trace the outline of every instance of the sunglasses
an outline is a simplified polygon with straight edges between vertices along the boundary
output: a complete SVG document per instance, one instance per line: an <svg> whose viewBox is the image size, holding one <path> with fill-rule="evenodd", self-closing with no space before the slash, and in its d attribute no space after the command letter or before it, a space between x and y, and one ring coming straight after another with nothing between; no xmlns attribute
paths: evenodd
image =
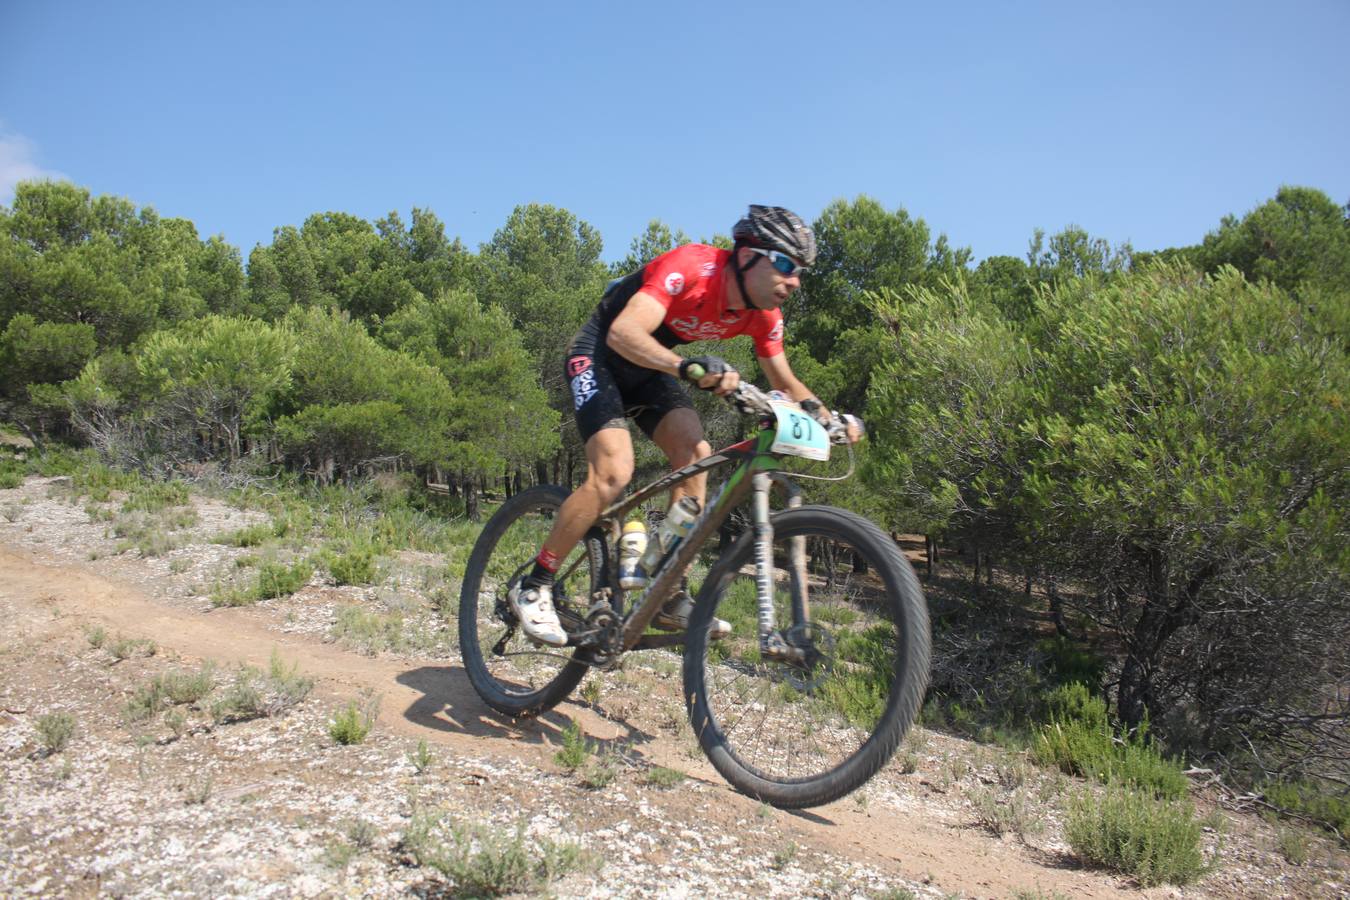
<svg viewBox="0 0 1350 900"><path fill-rule="evenodd" d="M772 266L780 273L788 277L808 271L807 267L800 265L788 255L775 250L768 250L752 247L748 249L757 254L768 257Z"/></svg>

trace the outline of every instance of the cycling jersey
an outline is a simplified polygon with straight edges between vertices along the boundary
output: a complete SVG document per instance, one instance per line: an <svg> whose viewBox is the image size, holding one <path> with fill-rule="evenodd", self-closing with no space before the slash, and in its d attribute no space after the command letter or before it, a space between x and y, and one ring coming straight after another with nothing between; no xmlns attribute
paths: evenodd
<svg viewBox="0 0 1350 900"><path fill-rule="evenodd" d="M610 326L634 295L642 291L666 307L666 315L652 336L665 347L705 340L723 340L746 333L753 338L757 356L767 358L783 353L783 320L780 310L728 309L726 303L727 264L732 251L699 244L688 244L656 257L642 269L611 284L593 315L573 342L573 353L587 353L602 345Z"/></svg>
<svg viewBox="0 0 1350 900"><path fill-rule="evenodd" d="M657 257L640 270L610 284L593 316L575 337L566 357L566 375L572 390L577 423L583 443L602 428L625 427L625 418L633 418L649 438L665 414L677 408L693 408L688 394L674 376L635 365L608 347L605 339L611 325L632 297L642 291L664 305L667 313L652 336L666 348L694 341L728 339L745 333L754 339L756 354L763 359L783 353L783 322L780 310L728 309L726 305L726 267L732 251L691 243Z"/></svg>

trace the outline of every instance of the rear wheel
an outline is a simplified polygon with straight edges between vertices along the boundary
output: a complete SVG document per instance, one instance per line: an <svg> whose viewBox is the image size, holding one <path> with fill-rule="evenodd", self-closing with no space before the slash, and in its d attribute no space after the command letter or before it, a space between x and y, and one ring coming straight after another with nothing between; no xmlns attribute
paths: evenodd
<svg viewBox="0 0 1350 900"><path fill-rule="evenodd" d="M766 659L759 644L753 534L745 534L710 572L697 599L684 661L684 685L692 724L704 751L721 774L738 789L775 806L797 809L832 802L862 785L886 763L918 713L929 675L930 635L926 604L912 569L889 538L868 520L843 510L808 506L773 514L775 632L801 653L793 662ZM794 539L804 539L806 596L810 613L806 625L793 619L794 593L801 599L800 578L789 561ZM714 615L732 622L733 634L717 642L708 641L708 627Z"/></svg>
<svg viewBox="0 0 1350 900"><path fill-rule="evenodd" d="M543 485L525 490L502 505L486 524L471 552L461 589L459 631L463 663L473 687L488 706L501 713L518 717L534 716L565 700L590 668L575 657L573 648L536 645L521 632L507 598L508 592L531 569L534 559L551 529L557 512L568 494L559 486ZM580 628L595 592L603 586L608 556L607 545L601 532L595 529L561 561L554 587L554 602L565 629L572 633Z"/></svg>

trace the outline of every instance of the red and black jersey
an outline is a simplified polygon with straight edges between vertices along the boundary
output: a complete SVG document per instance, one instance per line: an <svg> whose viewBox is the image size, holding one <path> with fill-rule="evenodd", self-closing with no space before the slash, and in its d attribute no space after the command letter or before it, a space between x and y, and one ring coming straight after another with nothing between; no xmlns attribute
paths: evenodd
<svg viewBox="0 0 1350 900"><path fill-rule="evenodd" d="M687 244L656 257L641 270L612 283L591 318L574 340L572 352L590 354L602 347L610 325L634 295L642 291L666 306L666 316L652 336L666 348L695 341L728 339L743 334L753 337L757 356L764 358L783 353L783 320L780 310L728 309L726 305L727 264L732 251L699 244Z"/></svg>

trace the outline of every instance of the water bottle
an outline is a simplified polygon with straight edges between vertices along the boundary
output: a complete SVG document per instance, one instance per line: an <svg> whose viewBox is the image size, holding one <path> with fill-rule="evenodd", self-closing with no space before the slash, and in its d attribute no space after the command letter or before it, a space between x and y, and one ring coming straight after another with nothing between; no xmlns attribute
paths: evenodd
<svg viewBox="0 0 1350 900"><path fill-rule="evenodd" d="M641 568L648 573L655 572L662 562L691 531L701 512L700 503L693 497L685 496L672 506L662 524L648 544L640 561Z"/></svg>
<svg viewBox="0 0 1350 900"><path fill-rule="evenodd" d="M647 575L640 565L640 560L649 543L645 523L636 520L628 522L624 525L619 545L619 585L626 590L641 589L647 585Z"/></svg>

